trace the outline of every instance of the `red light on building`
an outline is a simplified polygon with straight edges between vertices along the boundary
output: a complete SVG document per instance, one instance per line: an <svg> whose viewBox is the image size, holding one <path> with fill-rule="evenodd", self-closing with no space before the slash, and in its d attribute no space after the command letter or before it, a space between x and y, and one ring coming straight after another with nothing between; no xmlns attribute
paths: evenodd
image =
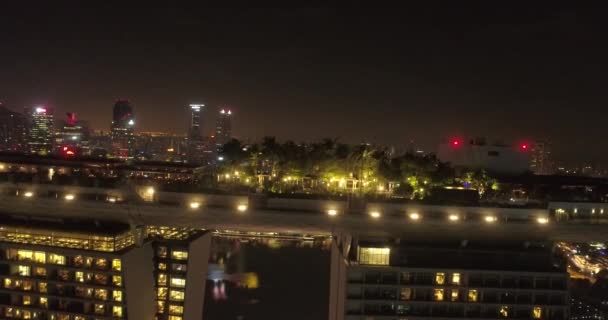
<svg viewBox="0 0 608 320"><path fill-rule="evenodd" d="M524 143L520 144L520 150L524 151L528 151L529 149L529 145L527 143Z"/></svg>
<svg viewBox="0 0 608 320"><path fill-rule="evenodd" d="M69 157L75 156L76 154L75 150L70 147L66 146L65 145L62 149L62 152L64 156Z"/></svg>
<svg viewBox="0 0 608 320"><path fill-rule="evenodd" d="M459 147L463 144L462 140L458 138L455 138L451 140L450 145L455 148L458 147Z"/></svg>

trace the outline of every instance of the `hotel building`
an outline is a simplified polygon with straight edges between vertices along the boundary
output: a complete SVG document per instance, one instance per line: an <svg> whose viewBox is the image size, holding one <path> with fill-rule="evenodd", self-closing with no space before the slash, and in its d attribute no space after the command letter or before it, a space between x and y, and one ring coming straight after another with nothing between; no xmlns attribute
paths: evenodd
<svg viewBox="0 0 608 320"><path fill-rule="evenodd" d="M330 319L362 320L367 319L526 319L569 319L569 295L567 287L568 275L565 271L565 265L550 253L551 244L547 249L547 244L493 244L461 242L434 244L414 244L397 241L353 241L346 256L336 256L337 246L332 254L331 292ZM348 246L337 244L344 250Z"/></svg>
<svg viewBox="0 0 608 320"><path fill-rule="evenodd" d="M125 223L41 218L3 217L0 223L0 318L7 319L90 320L113 319L164 319L177 320L201 318L204 298L204 277L211 235L202 231L187 228L139 227L133 228ZM172 258L166 262L166 270L161 270L158 255L162 251ZM169 299L164 300L164 310L158 310L156 301L160 300L161 292L168 293Z"/></svg>

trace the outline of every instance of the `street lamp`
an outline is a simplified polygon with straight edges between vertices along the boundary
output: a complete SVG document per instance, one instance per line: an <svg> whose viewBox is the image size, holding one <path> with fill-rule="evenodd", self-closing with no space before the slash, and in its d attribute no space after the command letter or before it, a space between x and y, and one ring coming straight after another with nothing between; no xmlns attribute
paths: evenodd
<svg viewBox="0 0 608 320"><path fill-rule="evenodd" d="M483 219L488 223L493 223L497 221L497 217L493 216L487 216Z"/></svg>
<svg viewBox="0 0 608 320"><path fill-rule="evenodd" d="M247 209L248 208L247 205L243 204L241 204L237 206L237 210L240 212L245 212Z"/></svg>
<svg viewBox="0 0 608 320"><path fill-rule="evenodd" d="M327 214L330 216L336 216L338 213L338 211L334 209L329 209L328 211L327 209Z"/></svg>
<svg viewBox="0 0 608 320"><path fill-rule="evenodd" d="M64 197L65 200L67 201L71 201L75 199L75 195L73 194L66 194Z"/></svg>
<svg viewBox="0 0 608 320"><path fill-rule="evenodd" d="M190 202L189 207L192 209L198 209L200 207L200 203L198 202Z"/></svg>
<svg viewBox="0 0 608 320"><path fill-rule="evenodd" d="M28 191L24 193L24 197L31 198L29 197L33 197L34 193L30 191Z"/></svg>
<svg viewBox="0 0 608 320"><path fill-rule="evenodd" d="M449 215L448 219L453 222L455 222L461 219L460 218L457 214L452 214L450 215Z"/></svg>
<svg viewBox="0 0 608 320"><path fill-rule="evenodd" d="M370 216L375 219L377 219L381 217L381 213L378 211L372 211L371 213L370 211Z"/></svg>
<svg viewBox="0 0 608 320"><path fill-rule="evenodd" d="M413 220L420 220L421 216L419 213L410 213L409 216L410 219Z"/></svg>

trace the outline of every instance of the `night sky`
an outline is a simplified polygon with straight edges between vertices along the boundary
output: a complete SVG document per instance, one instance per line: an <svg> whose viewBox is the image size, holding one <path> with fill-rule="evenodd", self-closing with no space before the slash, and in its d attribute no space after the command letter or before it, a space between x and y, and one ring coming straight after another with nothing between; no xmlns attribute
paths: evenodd
<svg viewBox="0 0 608 320"><path fill-rule="evenodd" d="M224 9L197 7L155 7L150 3L125 8L121 1L81 8L16 0L14 4L0 3L0 100L13 109L44 103L56 109L57 114L76 111L82 119L90 120L95 129L109 129L112 105L117 98L128 98L135 104L138 130L186 133L188 102L202 102L214 108L221 104L231 105L236 113L234 128L237 137L257 139L267 134L300 141L336 136L345 142L372 142L400 146L412 139L426 150L433 150L442 138L457 135L498 137L507 140L550 138L557 158L572 162L608 163L608 140L604 134L608 117L606 79L608 75L605 12L599 8L560 7L553 3L524 2L507 8L488 1L484 7L462 6L463 2L451 1L449 6L415 6L397 9L344 8L274 9ZM203 129L210 134L213 125L209 120Z"/></svg>

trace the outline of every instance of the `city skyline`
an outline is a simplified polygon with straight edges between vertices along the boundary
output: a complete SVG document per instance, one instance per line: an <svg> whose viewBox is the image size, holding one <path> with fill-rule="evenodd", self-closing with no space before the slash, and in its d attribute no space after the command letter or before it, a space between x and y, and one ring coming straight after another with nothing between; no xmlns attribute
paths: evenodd
<svg viewBox="0 0 608 320"><path fill-rule="evenodd" d="M603 27L594 11L569 7L529 5L523 8L514 4L500 8L484 7L473 10L456 6L436 7L415 6L405 10L343 10L324 8L291 11L279 9L233 9L138 7L126 6L118 10L108 6L75 9L51 5L27 9L14 4L2 11L13 12L0 22L2 36L16 44L5 49L6 65L0 78L0 99L13 108L44 103L57 109L87 115L93 128L106 128L108 122L106 109L116 98L127 97L137 105L140 130L181 132L187 123L187 110L180 108L196 100L211 106L229 103L238 110L239 117L235 121L235 135L255 139L265 136L276 136L297 141L336 137L353 142L365 141L396 145L413 139L426 149L436 146L440 137L458 135L503 137L507 140L521 138L552 140L555 157L573 161L583 154L591 161L607 162L606 142L601 139L606 98L601 87L596 84L603 74L605 50L600 42ZM297 118L301 126L290 125ZM176 116L167 118L167 111Z"/></svg>

